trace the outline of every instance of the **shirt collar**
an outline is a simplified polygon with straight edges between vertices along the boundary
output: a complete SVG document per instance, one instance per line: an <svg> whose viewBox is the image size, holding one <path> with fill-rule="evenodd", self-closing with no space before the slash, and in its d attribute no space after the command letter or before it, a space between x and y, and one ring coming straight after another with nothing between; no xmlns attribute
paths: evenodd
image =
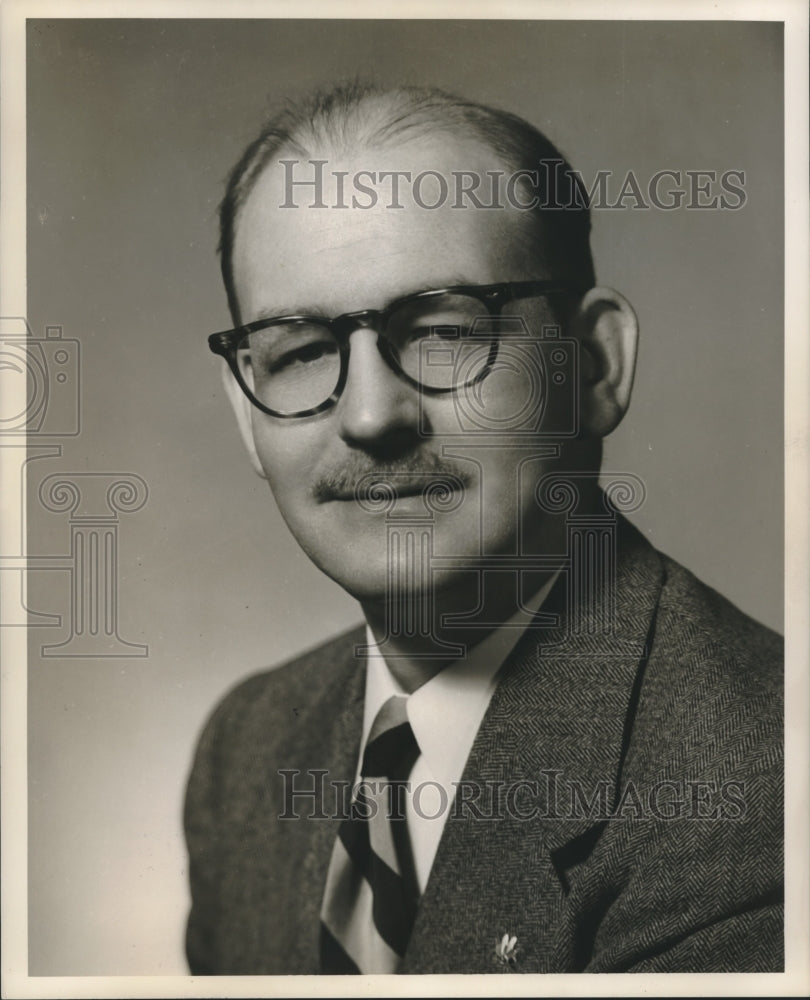
<svg viewBox="0 0 810 1000"><path fill-rule="evenodd" d="M407 705L408 717L423 758L435 780L447 785L460 779L469 753L496 686L496 675L547 596L556 579L555 573L524 607L469 651L465 657L452 662L409 696ZM374 719L382 704L393 695L406 693L391 673L367 625L368 658L363 729L363 747Z"/></svg>

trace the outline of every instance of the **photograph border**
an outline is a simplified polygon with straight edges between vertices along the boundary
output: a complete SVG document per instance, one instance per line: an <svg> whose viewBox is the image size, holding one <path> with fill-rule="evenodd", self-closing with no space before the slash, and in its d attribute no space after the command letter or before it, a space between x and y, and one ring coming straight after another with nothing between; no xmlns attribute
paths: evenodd
<svg viewBox="0 0 810 1000"><path fill-rule="evenodd" d="M3 997L176 997L356 995L624 996L804 995L810 987L808 841L808 790L810 786L808 719L810 648L810 555L809 364L808 247L808 8L799 0L776 0L770 3L667 0L654 5L635 0L608 5L591 0L486 2L402 2L394 15L365 0L341 3L185 0L139 3L135 0L4 0L0 13L0 128L2 211L0 222L0 316L26 316L26 192L25 23L28 18L351 18L434 18L562 20L756 20L785 22L785 400L785 576L786 796L785 800L786 972L775 974L692 974L528 975L524 977L432 976L363 977L361 981L337 977L233 977L151 976L29 977L27 973L27 630L0 628L3 667L0 730L2 737L2 991ZM10 484L3 476L2 531L25 506L24 484Z"/></svg>

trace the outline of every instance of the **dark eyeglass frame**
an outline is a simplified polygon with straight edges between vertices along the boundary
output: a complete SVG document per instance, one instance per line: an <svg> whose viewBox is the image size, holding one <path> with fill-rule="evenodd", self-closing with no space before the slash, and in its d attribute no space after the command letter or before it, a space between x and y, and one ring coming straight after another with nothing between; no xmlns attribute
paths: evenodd
<svg viewBox="0 0 810 1000"><path fill-rule="evenodd" d="M333 318L304 314L292 314L261 319L233 329L212 334L208 338L209 350L225 359L238 383L252 404L267 415L283 419L299 418L317 414L334 406L340 397L347 381L350 349L349 336L359 328L373 329L378 334L377 345L384 360L395 373L421 392L433 395L454 392L482 381L491 371L498 354L498 336L494 334L486 365L474 378L462 384L437 388L424 386L401 368L394 349L386 337L385 329L392 314L406 304L447 294L463 295L477 299L492 318L497 317L505 303L527 298L578 293L573 285L546 280L529 280L481 285L458 285L422 291L396 298L380 310L361 310L343 314ZM292 322L315 323L329 329L337 341L340 357L340 370L337 382L331 395L319 405L291 413L279 412L260 402L242 377L237 358L238 345L249 335L274 326Z"/></svg>

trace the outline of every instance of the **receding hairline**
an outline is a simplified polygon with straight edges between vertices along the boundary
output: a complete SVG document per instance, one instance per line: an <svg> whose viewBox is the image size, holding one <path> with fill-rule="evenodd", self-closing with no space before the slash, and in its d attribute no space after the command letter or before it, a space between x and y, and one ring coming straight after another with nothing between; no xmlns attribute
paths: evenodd
<svg viewBox="0 0 810 1000"><path fill-rule="evenodd" d="M250 144L232 172L220 210L220 251L222 270L232 314L236 322L239 312L234 287L232 261L238 219L257 181L269 165L287 155L303 158L351 155L368 148L392 149L405 140L444 134L472 140L495 155L508 170L521 170L544 161L561 164L563 171L572 171L562 154L545 135L528 122L510 112L473 102L436 88L405 86L384 88L360 81L353 81L290 103L268 121L256 140ZM575 269L583 272L583 284L593 284L594 278L589 243L590 221L586 198L568 223L558 217L570 213L551 211L545 220L537 210L525 213L538 248L562 241L567 245L562 256L571 257Z"/></svg>
<svg viewBox="0 0 810 1000"><path fill-rule="evenodd" d="M515 155L504 140L505 125L524 128L529 124L509 112L489 108L454 96L440 89L406 86L384 89L353 82L297 102L290 102L271 122L279 123L263 131L268 140L256 149L249 165L235 186L231 238L235 231L239 213L259 178L268 166L290 155L305 158L354 156L360 151L394 149L404 141L417 140L443 134L471 140L494 154L502 166L515 170ZM479 116L478 127L473 131L470 127L470 115ZM497 120L499 128L492 127Z"/></svg>

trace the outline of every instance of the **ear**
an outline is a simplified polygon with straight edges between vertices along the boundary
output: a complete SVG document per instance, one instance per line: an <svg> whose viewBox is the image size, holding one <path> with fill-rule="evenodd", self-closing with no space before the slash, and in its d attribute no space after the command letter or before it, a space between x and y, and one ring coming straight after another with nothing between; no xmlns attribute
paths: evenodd
<svg viewBox="0 0 810 1000"><path fill-rule="evenodd" d="M612 432L621 421L629 406L633 382L638 340L638 323L634 310L623 296L614 290L598 287L590 290L582 299L575 324L582 348L581 408L580 421L584 436L603 438Z"/></svg>
<svg viewBox="0 0 810 1000"><path fill-rule="evenodd" d="M262 478L266 477L257 453L254 441L252 425L252 415L253 405L248 398L238 383L226 361L222 360L222 377L223 385L236 418L240 433L255 472Z"/></svg>

